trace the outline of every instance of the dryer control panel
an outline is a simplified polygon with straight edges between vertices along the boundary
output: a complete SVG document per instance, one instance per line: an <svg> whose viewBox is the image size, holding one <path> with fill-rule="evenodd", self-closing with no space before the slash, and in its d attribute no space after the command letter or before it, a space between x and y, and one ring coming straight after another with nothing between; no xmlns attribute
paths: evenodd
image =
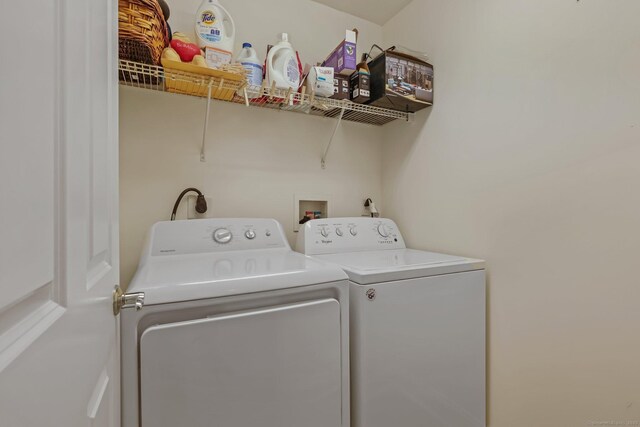
<svg viewBox="0 0 640 427"><path fill-rule="evenodd" d="M213 218L193 220L157 222L151 229L148 237L151 241L146 245L148 253L143 254L143 258L148 257L190 254L276 248L290 248L281 225L274 219L223 219Z"/></svg>
<svg viewBox="0 0 640 427"><path fill-rule="evenodd" d="M403 238L395 222L389 219L382 218L354 217L352 218L333 218L312 220L307 222L299 231L296 246L296 250L307 255L363 251L371 251L385 249L402 249L406 248Z"/></svg>

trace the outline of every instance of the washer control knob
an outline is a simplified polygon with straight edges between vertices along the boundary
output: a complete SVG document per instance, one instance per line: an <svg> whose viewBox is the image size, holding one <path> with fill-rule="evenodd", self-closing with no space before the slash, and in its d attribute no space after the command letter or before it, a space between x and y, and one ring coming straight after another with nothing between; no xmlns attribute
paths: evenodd
<svg viewBox="0 0 640 427"><path fill-rule="evenodd" d="M390 233L387 226L384 224L380 224L378 227L378 233L383 237L389 237Z"/></svg>
<svg viewBox="0 0 640 427"><path fill-rule="evenodd" d="M326 227L322 227L320 231L322 236L326 238L327 236L328 238L329 233L328 229Z"/></svg>
<svg viewBox="0 0 640 427"><path fill-rule="evenodd" d="M214 241L221 244L225 244L229 243L232 239L232 233L228 229L222 228L218 228L220 229L216 229L213 233L213 237Z"/></svg>
<svg viewBox="0 0 640 427"><path fill-rule="evenodd" d="M337 236L343 237L341 236L343 236L343 232L341 228L337 227L336 227L335 231Z"/></svg>
<svg viewBox="0 0 640 427"><path fill-rule="evenodd" d="M350 233L352 236L356 236L358 233L356 226L352 226L354 227L350 227Z"/></svg>
<svg viewBox="0 0 640 427"><path fill-rule="evenodd" d="M245 231L245 237L250 240L252 240L256 237L256 233L253 229L249 229Z"/></svg>

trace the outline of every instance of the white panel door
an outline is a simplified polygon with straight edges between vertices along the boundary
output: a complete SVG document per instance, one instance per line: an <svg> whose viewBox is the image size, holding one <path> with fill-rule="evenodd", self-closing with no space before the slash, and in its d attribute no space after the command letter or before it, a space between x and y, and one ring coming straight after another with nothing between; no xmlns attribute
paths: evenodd
<svg viewBox="0 0 640 427"><path fill-rule="evenodd" d="M9 427L74 426L119 427L119 355L117 319L112 312L111 295L118 276L117 167L117 3L113 0L31 0L3 2L0 23L2 70L0 74L0 409L0 425Z"/></svg>

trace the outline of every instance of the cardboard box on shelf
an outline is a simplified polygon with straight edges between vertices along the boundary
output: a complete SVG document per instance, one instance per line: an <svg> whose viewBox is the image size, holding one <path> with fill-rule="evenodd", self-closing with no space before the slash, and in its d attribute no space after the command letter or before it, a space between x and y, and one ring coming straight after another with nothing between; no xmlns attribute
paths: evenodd
<svg viewBox="0 0 640 427"><path fill-rule="evenodd" d="M335 73L346 76L350 76L356 69L357 62L356 57L356 49L357 35L356 31L351 30L347 30L344 39L333 51L321 65L334 68Z"/></svg>
<svg viewBox="0 0 640 427"><path fill-rule="evenodd" d="M371 98L369 104L380 107L409 112L414 112L433 105L433 93L434 71L433 66L425 61L408 54L389 49L375 58L368 64L371 74Z"/></svg>
<svg viewBox="0 0 640 427"><path fill-rule="evenodd" d="M337 74L335 74L333 79L334 85L334 95L330 98L337 99L350 99L350 84L349 77Z"/></svg>
<svg viewBox="0 0 640 427"><path fill-rule="evenodd" d="M205 47L205 57L207 64L210 68L218 69L225 65L231 64L232 60L232 53L219 49L211 47Z"/></svg>
<svg viewBox="0 0 640 427"><path fill-rule="evenodd" d="M351 75L350 80L350 98L352 102L359 103L367 103L370 99L370 75L365 73L356 72Z"/></svg>
<svg viewBox="0 0 640 427"><path fill-rule="evenodd" d="M311 67L307 75L307 79L306 83L309 92L314 92L317 96L326 97L331 97L334 93L334 70L330 67Z"/></svg>

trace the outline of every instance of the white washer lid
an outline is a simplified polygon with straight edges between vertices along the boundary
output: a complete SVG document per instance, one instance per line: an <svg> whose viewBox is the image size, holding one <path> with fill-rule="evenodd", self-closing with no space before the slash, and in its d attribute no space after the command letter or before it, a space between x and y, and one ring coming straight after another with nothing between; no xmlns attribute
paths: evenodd
<svg viewBox="0 0 640 427"><path fill-rule="evenodd" d="M411 249L395 249L391 250L366 251L317 255L313 258L335 264L343 268L352 281L359 284L367 284L432 276L437 275L484 269L484 261Z"/></svg>
<svg viewBox="0 0 640 427"><path fill-rule="evenodd" d="M145 292L145 305L160 304L244 294L347 280L345 272L337 266L323 263L304 256L287 248L251 250L181 255L151 258L139 268L126 292Z"/></svg>

